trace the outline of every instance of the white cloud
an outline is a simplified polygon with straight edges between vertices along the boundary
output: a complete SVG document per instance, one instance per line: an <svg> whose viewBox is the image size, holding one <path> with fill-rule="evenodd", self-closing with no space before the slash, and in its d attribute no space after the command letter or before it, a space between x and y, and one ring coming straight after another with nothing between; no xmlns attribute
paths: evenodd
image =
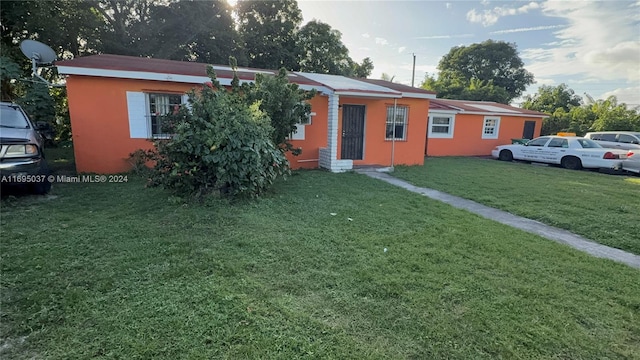
<svg viewBox="0 0 640 360"><path fill-rule="evenodd" d="M450 2L447 2L445 5L447 9L451 9L452 5Z"/></svg>
<svg viewBox="0 0 640 360"><path fill-rule="evenodd" d="M473 23L482 23L482 25L486 27L494 24L502 17L528 13L531 10L539 9L540 5L534 1L516 8L513 8L505 6L499 7L492 8L494 9L478 11L475 9L470 10L467 14L467 20Z"/></svg>
<svg viewBox="0 0 640 360"><path fill-rule="evenodd" d="M556 85L556 80L551 78L537 78L536 81L536 85L540 85L538 86L545 85L549 85L553 86Z"/></svg>
<svg viewBox="0 0 640 360"><path fill-rule="evenodd" d="M480 4L481 3L484 7L485 6L489 5L490 2L487 0L481 0Z"/></svg>
<svg viewBox="0 0 640 360"><path fill-rule="evenodd" d="M364 33L360 35L364 38L370 38L370 35L368 33Z"/></svg>
<svg viewBox="0 0 640 360"><path fill-rule="evenodd" d="M640 3L588 1L549 1L541 4L544 15L557 18L568 25L553 33L556 39L534 48L525 49L520 53L526 64L526 68L534 74L537 80L551 78L560 78L579 93L588 93L595 98L605 98L611 95L616 95L620 101L629 104L640 104L640 42L638 36L638 7Z"/></svg>
<svg viewBox="0 0 640 360"><path fill-rule="evenodd" d="M433 35L427 36L415 37L414 39L424 40L439 39L463 38L466 38L476 36L473 34L455 34L453 35Z"/></svg>
<svg viewBox="0 0 640 360"><path fill-rule="evenodd" d="M387 45L388 43L388 41L386 39L378 37L375 38L375 43L381 45Z"/></svg>
<svg viewBox="0 0 640 360"><path fill-rule="evenodd" d="M640 86L634 86L636 87L620 88L602 94L601 98L605 99L610 96L616 96L619 103L625 103L631 107L635 107L640 106Z"/></svg>
<svg viewBox="0 0 640 360"><path fill-rule="evenodd" d="M509 29L494 31L490 32L491 35L500 34L516 33L523 32L535 31L548 30L561 28L566 26L562 25L550 25L548 26L541 26L533 27L521 28Z"/></svg>
<svg viewBox="0 0 640 360"><path fill-rule="evenodd" d="M404 46L398 48L398 53L401 53L405 51L406 49L406 47Z"/></svg>
<svg viewBox="0 0 640 360"><path fill-rule="evenodd" d="M430 73L436 73L438 72L437 65L416 65L415 69L417 74L419 72ZM398 67L405 70L410 70L414 69L412 64L408 64L406 65L402 65Z"/></svg>
<svg viewBox="0 0 640 360"><path fill-rule="evenodd" d="M383 72L391 76L395 76L394 82L401 83L407 85L411 85L411 80L412 62L402 62L398 63L390 62L376 62L374 70L370 78L379 79ZM423 65L417 64L416 69L414 83L415 81L415 86L419 86L424 79L426 73L432 74L437 73L437 64L431 65Z"/></svg>
<svg viewBox="0 0 640 360"><path fill-rule="evenodd" d="M640 83L640 43L637 30L638 24L637 15L633 7L638 6L627 2L617 2L607 3L599 1L548 1L542 4L543 13L548 16L559 18L567 22L567 26L554 33L557 40L538 48L525 49L521 53L522 58L528 61L527 69L537 77L547 78L548 77L577 75L584 78L596 78L602 80L615 80L631 83Z"/></svg>

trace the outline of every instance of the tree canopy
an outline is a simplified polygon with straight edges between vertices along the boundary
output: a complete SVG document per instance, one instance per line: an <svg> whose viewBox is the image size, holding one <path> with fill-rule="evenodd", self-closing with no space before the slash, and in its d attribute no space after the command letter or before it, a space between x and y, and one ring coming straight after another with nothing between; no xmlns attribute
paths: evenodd
<svg viewBox="0 0 640 360"><path fill-rule="evenodd" d="M22 54L18 46L21 41L27 39L39 40L53 48L60 59L102 53L221 64L225 64L232 55L241 66L294 71L300 70L358 77L368 77L373 69L371 58L365 58L360 64L351 59L338 31L323 23L314 21L301 28L302 14L295 0L260 1L240 0L234 8L225 0L111 0L83 1L77 0L31 1L2 0L0 8L2 29L0 45L1 52L0 76L3 101L21 99L29 103L51 103L40 88L33 86L27 81L15 81L29 79L31 71L30 62ZM64 91L49 89L55 100L55 109L63 109L56 116L61 129L68 134L69 128L68 114L64 109L66 103ZM53 69L42 73L49 81L55 81L57 75Z"/></svg>
<svg viewBox="0 0 640 360"><path fill-rule="evenodd" d="M544 120L541 135L555 134L559 132L574 132L580 136L590 131L612 131L616 130L623 131L640 131L640 112L636 109L629 109L625 103L619 103L615 96L611 96L606 99L595 100L588 96L588 102L584 104L579 96L564 83L557 86L541 86L536 94L524 96L525 100L521 106L526 109L544 112L551 115Z"/></svg>
<svg viewBox="0 0 640 360"><path fill-rule="evenodd" d="M300 29L298 33L298 44L301 52L300 56L299 65L301 71L328 74L336 74L348 76L363 77L369 76L373 68L373 64L369 58L365 58L362 64L358 64L351 59L347 47L342 43L341 34L338 30L333 29L327 24L316 20L312 20Z"/></svg>
<svg viewBox="0 0 640 360"><path fill-rule="evenodd" d="M302 21L302 14L295 0L263 1L242 0L237 3L236 11L239 23L239 33L243 40L249 66L260 68L273 69L285 68L289 70L299 70L298 60L300 52L296 42L296 35Z"/></svg>
<svg viewBox="0 0 640 360"><path fill-rule="evenodd" d="M526 109L534 110L551 114L558 109L562 109L567 112L572 108L581 105L582 101L580 96L576 95L574 91L565 84L561 84L556 86L543 85L539 87L537 93L533 95L528 95L524 96L524 101L521 106Z"/></svg>
<svg viewBox="0 0 640 360"><path fill-rule="evenodd" d="M516 44L492 40L488 40L483 42L470 45L453 47L440 61L438 65L439 74L437 78L427 75L422 85L423 88L437 92L440 98L494 101L507 104L522 95L527 86L534 82L533 74L524 69L524 64L518 55Z"/></svg>
<svg viewBox="0 0 640 360"><path fill-rule="evenodd" d="M16 45L25 39L34 39L48 44L63 58L102 53L225 64L229 56L236 58L241 66L274 69L284 68L291 71L302 70L361 77L367 77L374 68L370 58L366 58L359 64L351 59L338 31L319 21L313 21L301 28L302 14L295 0L261 1L241 0L232 8L226 0L199 1L195 0L109 0L87 1L65 0L39 2L3 0L0 9L2 17L2 54L11 58L26 69L28 65Z"/></svg>

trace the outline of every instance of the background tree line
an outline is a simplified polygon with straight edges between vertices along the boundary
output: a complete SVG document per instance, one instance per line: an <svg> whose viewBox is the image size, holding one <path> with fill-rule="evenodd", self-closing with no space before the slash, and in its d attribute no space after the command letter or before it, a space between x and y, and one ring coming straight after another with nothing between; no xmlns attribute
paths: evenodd
<svg viewBox="0 0 640 360"><path fill-rule="evenodd" d="M508 104L521 97L528 86L534 83L534 76L524 68L524 64L518 54L516 44L490 40L481 43L454 47L438 63L438 77L426 75L422 87L436 92L439 98L488 101ZM559 132L574 132L580 136L589 131L624 130L640 131L640 113L638 108L632 109L619 102L614 95L605 99L595 100L585 93L586 102L564 83L555 87L543 85L538 90L536 94L523 96L522 108L543 112L551 116L543 121L542 135L555 134Z"/></svg>
<svg viewBox="0 0 640 360"><path fill-rule="evenodd" d="M351 58L339 31L320 21L313 20L302 26L302 14L295 0L261 1L240 0L233 8L224 0L199 1L191 0L97 0L15 1L3 0L1 8L0 75L2 83L2 99L14 99L22 103L36 120L49 121L55 117L59 133L68 136L70 132L64 88L45 89L41 84L15 80L29 78L30 63L20 52L18 45L24 39L36 39L49 45L63 58L103 53L225 64L230 55L236 58L240 66L365 77L371 74L374 65L368 57L358 63ZM526 70L514 43L488 40L481 43L453 47L438 63L438 76L426 76L422 87L436 92L440 98L492 101L508 104L521 97L528 86L534 83L534 76ZM552 116L544 122L543 134L570 131L581 134L589 130L638 130L638 109L629 109L614 97L603 100L590 100L585 104L564 84L555 88L542 86L536 95L524 97L523 107L548 113ZM55 70L49 69L44 75L55 80Z"/></svg>
<svg viewBox="0 0 640 360"><path fill-rule="evenodd" d="M15 1L1 0L0 73L2 100L11 100L21 103L35 121L45 121L55 124L59 139L70 139L70 125L66 103L66 90L62 88L48 88L41 83L30 81L30 61L20 52L19 45L23 39L34 39L50 45L61 59L101 53L148 57L219 64L226 64L230 56L236 58L239 66L273 69L284 68L288 70L361 77L369 76L374 65L368 57L359 63L350 58L348 49L342 42L340 32L319 21L313 20L302 26L302 14L295 0L261 1L240 0L233 8L224 0L197 1L193 0L98 0ZM53 81L57 79L54 68L44 70L43 76Z"/></svg>
<svg viewBox="0 0 640 360"><path fill-rule="evenodd" d="M295 0L263 1L239 1L234 8L223 0L198 1L192 0L110 0L88 1L67 0L45 1L3 1L1 9L3 54L14 59L22 59L17 46L20 41L27 38L36 39L49 45L60 55L66 58L99 53L139 56L220 64L226 64L230 55L238 59L238 65L271 69L285 68L290 71L302 71L364 77L371 73L373 66L368 57L360 63L353 60L341 40L341 33L324 23L314 20L302 26L302 14Z"/></svg>
<svg viewBox="0 0 640 360"><path fill-rule="evenodd" d="M550 86L544 85L539 88L536 94L525 96L521 107L546 113L550 115L543 123L541 135L555 134L559 132L573 132L581 136L590 131L605 131L610 130L633 131L640 131L640 112L637 107L633 110L623 103L619 103L615 96L611 96L606 99L600 99L596 100L585 93L586 102L564 83L557 86Z"/></svg>

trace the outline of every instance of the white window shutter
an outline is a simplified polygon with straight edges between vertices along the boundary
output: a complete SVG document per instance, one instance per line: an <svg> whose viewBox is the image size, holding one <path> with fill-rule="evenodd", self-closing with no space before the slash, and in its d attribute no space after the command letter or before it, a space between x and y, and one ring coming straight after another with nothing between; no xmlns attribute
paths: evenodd
<svg viewBox="0 0 640 360"><path fill-rule="evenodd" d="M191 104L189 102L189 96L188 94L184 94L183 96L182 94L182 104L183 104L188 108L186 109L191 110Z"/></svg>
<svg viewBox="0 0 640 360"><path fill-rule="evenodd" d="M129 121L130 137L133 138L150 138L149 123L147 116L147 110L146 97L143 92L132 92L126 91Z"/></svg>
<svg viewBox="0 0 640 360"><path fill-rule="evenodd" d="M290 137L290 140L304 140L305 138L305 125L297 124L296 126L296 130L293 131Z"/></svg>

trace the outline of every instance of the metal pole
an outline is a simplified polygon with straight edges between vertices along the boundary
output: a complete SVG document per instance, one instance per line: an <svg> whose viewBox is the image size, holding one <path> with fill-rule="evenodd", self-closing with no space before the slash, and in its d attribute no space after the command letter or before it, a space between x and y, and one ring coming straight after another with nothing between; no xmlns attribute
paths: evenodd
<svg viewBox="0 0 640 360"><path fill-rule="evenodd" d="M392 126L393 126L392 136L392 140L391 161L391 171L395 170L394 169L394 155L395 149L396 129L396 124L397 104L397 99L394 99L393 120Z"/></svg>
<svg viewBox="0 0 640 360"><path fill-rule="evenodd" d="M415 70L415 68L416 56L414 52L413 55L413 59L412 76L412 81L411 86L414 87Z"/></svg>

